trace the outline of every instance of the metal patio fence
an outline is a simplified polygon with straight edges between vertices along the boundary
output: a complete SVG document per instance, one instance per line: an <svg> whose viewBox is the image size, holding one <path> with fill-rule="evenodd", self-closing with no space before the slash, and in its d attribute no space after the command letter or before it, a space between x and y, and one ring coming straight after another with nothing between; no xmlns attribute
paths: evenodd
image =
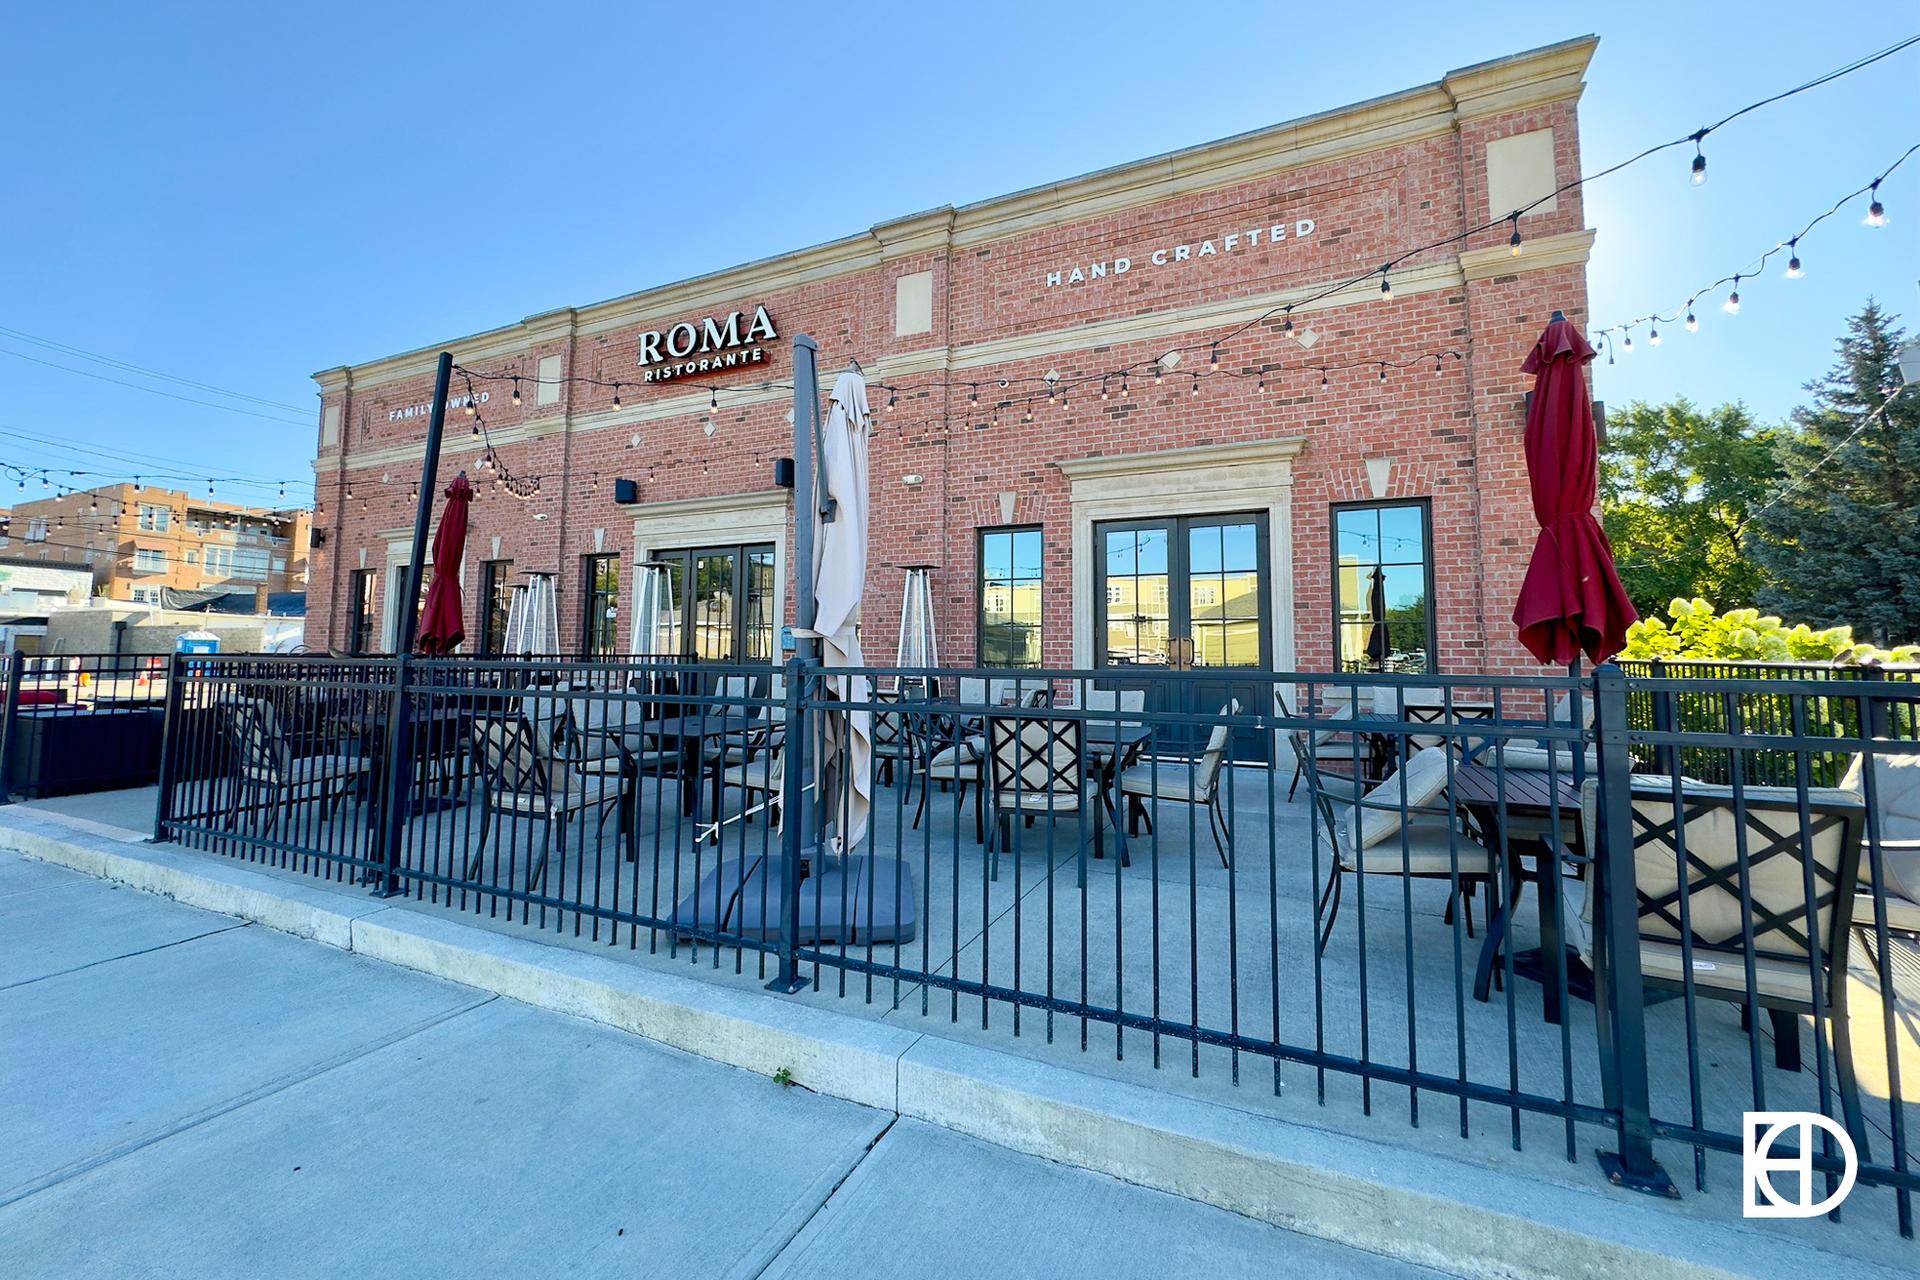
<svg viewBox="0 0 1920 1280"><path fill-rule="evenodd" d="M1615 1182L1666 1192L1670 1167L1695 1189L1732 1194L1744 1111L1818 1110L1855 1134L1862 1184L1844 1215L1910 1226L1914 1176L1899 1054L1919 999L1882 794L1915 773L1908 690L1886 681L1631 679L1611 666L1585 676L1382 676L1236 671L1262 697L1210 705L1203 673L866 668L861 696L817 668L661 660L314 659L225 656L173 660L155 837L610 947L655 953L806 998L842 1000L1141 1080L1211 1082L1312 1100L1333 1123L1365 1126L1386 1112L1513 1148L1544 1146L1576 1162L1595 1147ZM1730 696L1782 700L1784 718L1694 727L1635 709ZM854 859L837 858L833 838L855 821L846 719L870 721L867 834ZM779 823L782 801L816 785L815 831ZM1689 776L1693 761L1728 761L1722 777ZM1813 1159L1828 1177L1841 1167L1831 1143Z"/></svg>
<svg viewBox="0 0 1920 1280"><path fill-rule="evenodd" d="M165 655L101 654L30 655L17 651L4 657L4 693L0 695L0 801L127 788L153 784L159 772L169 661Z"/></svg>

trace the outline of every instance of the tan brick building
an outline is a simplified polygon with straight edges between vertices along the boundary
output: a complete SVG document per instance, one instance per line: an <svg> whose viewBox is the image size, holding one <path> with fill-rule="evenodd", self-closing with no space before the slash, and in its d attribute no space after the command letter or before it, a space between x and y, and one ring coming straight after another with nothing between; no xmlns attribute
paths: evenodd
<svg viewBox="0 0 1920 1280"><path fill-rule="evenodd" d="M772 459L789 452L791 338L805 332L819 341L823 385L857 358L874 388L872 565L865 621L869 657L891 659L904 563L932 563L942 657L1085 667L1179 663L1311 670L1364 663L1368 587L1377 569L1388 593L1393 668L1471 673L1523 664L1508 616L1535 533L1524 480L1522 359L1555 308L1585 325L1588 231L1577 188L1508 219L1580 174L1576 107L1594 40L1581 39L1467 68L1403 93L976 204L915 214L824 245L319 374L318 523L324 530L307 614L310 645L383 650L394 630L393 585L405 561L437 350L492 379L458 380L441 469L483 481L462 572L476 647L500 587L530 569L557 573L563 648L629 647L635 562L672 563L687 652L770 657L790 570L789 493L772 485ZM540 477L540 495L525 503L486 488L478 423L513 474ZM1436 244L1394 267L1389 298L1377 279L1314 301L1323 288ZM639 505L614 505L615 479L639 481Z"/></svg>
<svg viewBox="0 0 1920 1280"><path fill-rule="evenodd" d="M11 555L89 564L93 570L95 591L114 600L161 605L165 589L186 593L217 591L279 594L307 590L311 513L218 501L181 491L124 483L14 504L10 525Z"/></svg>

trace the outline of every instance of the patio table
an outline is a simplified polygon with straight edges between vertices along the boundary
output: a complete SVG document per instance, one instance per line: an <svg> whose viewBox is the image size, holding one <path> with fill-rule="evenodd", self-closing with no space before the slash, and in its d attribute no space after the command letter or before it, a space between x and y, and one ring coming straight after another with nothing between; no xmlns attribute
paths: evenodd
<svg viewBox="0 0 1920 1280"><path fill-rule="evenodd" d="M1448 789L1455 803L1470 814L1490 851L1506 850L1506 875L1493 918L1489 921L1476 972L1474 996L1483 1003L1489 999L1490 984L1509 928L1519 884L1530 877L1535 884L1544 945L1537 951L1514 955L1515 972L1538 980L1543 988L1543 1017L1549 1023L1561 1022L1560 989L1566 958L1553 905L1559 901L1562 854L1553 845L1552 821L1557 810L1564 847L1577 854L1585 850L1580 790L1573 782L1571 772L1505 768L1470 762L1455 767ZM1517 839L1506 827L1516 822L1541 829L1538 835ZM1569 993L1590 998L1590 988L1568 971ZM1526 876L1523 846L1536 841L1533 876Z"/></svg>

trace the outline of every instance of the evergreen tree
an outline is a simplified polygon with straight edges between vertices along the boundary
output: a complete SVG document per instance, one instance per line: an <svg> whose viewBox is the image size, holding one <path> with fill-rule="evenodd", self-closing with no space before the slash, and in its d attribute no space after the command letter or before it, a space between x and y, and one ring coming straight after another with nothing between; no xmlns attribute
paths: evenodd
<svg viewBox="0 0 1920 1280"><path fill-rule="evenodd" d="M1723 610L1754 605L1766 576L1743 545L1750 512L1764 504L1779 482L1778 430L1757 426L1743 406L1734 403L1705 412L1683 398L1659 406L1637 401L1607 416L1607 436L1600 460L1604 528L1613 546L1622 583L1643 618L1662 614L1673 599L1705 598Z"/></svg>
<svg viewBox="0 0 1920 1280"><path fill-rule="evenodd" d="M1825 378L1807 385L1814 401L1797 410L1780 450L1784 483L1774 503L1756 515L1752 550L1774 581L1759 594L1763 608L1817 625L1848 624L1882 646L1920 639L1920 392L1902 393L1896 355L1904 337L1896 322L1870 299L1838 345L1839 361Z"/></svg>

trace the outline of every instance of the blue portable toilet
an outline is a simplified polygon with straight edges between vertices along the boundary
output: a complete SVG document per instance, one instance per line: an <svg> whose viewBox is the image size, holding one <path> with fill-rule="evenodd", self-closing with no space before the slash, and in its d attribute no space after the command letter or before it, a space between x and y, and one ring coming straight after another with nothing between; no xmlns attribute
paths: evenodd
<svg viewBox="0 0 1920 1280"><path fill-rule="evenodd" d="M203 630L196 630L180 634L176 641L176 652L183 654L201 655L206 654L218 654L220 647L219 637L214 633Z"/></svg>

